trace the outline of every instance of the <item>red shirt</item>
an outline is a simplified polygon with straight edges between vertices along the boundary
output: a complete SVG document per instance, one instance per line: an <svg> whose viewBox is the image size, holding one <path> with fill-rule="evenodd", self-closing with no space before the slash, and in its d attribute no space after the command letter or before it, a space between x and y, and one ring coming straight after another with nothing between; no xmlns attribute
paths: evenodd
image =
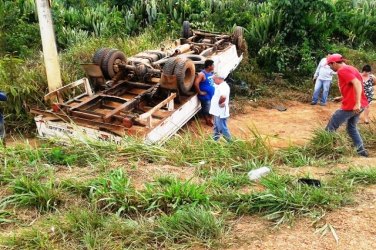
<svg viewBox="0 0 376 250"><path fill-rule="evenodd" d="M356 102L355 89L352 83L350 82L355 78L356 78L362 83L362 78L358 70L352 66L346 65L337 70L338 80L338 84L343 98L342 99L342 104L341 109L344 110L348 111L352 111L354 107ZM361 83L362 89L361 98L360 103L361 101L361 107L364 108L368 106L368 102L364 92L363 83L362 85Z"/></svg>

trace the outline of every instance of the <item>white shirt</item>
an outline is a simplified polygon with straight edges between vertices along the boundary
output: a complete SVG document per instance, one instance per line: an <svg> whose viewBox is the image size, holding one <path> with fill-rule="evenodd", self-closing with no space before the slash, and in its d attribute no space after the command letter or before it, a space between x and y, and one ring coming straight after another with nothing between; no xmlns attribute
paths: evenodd
<svg viewBox="0 0 376 250"><path fill-rule="evenodd" d="M329 65L327 65L327 61L326 58L323 58L318 65L318 66L315 72L314 77L315 78L322 80L332 80L333 76L334 73L336 73L332 70L331 69Z"/></svg>
<svg viewBox="0 0 376 250"><path fill-rule="evenodd" d="M223 81L223 82L219 84L215 84L215 90L214 95L211 100L211 103L209 113L213 115L221 118L225 118L229 117L229 102L230 88L227 82ZM220 107L219 102L221 96L225 96L226 98L225 102L224 103L224 107Z"/></svg>

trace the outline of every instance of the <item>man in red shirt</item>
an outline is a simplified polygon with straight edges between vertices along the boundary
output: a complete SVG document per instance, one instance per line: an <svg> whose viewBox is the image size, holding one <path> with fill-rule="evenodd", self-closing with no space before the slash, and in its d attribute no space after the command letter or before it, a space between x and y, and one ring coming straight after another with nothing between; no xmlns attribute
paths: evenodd
<svg viewBox="0 0 376 250"><path fill-rule="evenodd" d="M361 136L357 128L357 122L358 124L360 114L368 104L368 102L363 89L362 78L359 72L356 68L345 64L342 55L338 54L332 54L327 57L327 63L333 71L337 72L338 78L338 84L342 97L342 102L341 109L337 110L332 116L325 130L333 132L337 130L341 124L347 122L347 131L353 142L357 150L357 153L361 156L368 157L368 152L365 150Z"/></svg>

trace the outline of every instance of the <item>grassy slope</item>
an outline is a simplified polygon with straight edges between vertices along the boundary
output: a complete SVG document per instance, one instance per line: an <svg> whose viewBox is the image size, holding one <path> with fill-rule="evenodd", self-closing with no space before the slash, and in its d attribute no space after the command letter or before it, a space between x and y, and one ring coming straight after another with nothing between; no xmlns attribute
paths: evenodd
<svg viewBox="0 0 376 250"><path fill-rule="evenodd" d="M17 248L63 249L67 247L96 249L145 248L205 246L218 247L231 226L231 220L246 213L264 215L277 224L284 223L301 216L319 218L323 213L351 203L353 193L359 185L376 183L376 170L371 168L360 169L352 168L348 171L336 172L318 188L298 184L295 177L284 174L278 166L293 167L312 165L318 160L332 166L353 153L341 143L342 135L334 136L323 131L317 131L311 141L304 147L294 147L278 151L273 150L262 137L256 134L254 138L248 141L237 140L230 144L224 142L215 143L203 135L194 137L187 133L174 138L165 146L148 146L137 141L129 140L122 145L101 144L96 142L81 143L77 142L64 146L56 142L45 142L33 148L25 144L16 147L0 148L0 155L3 167L0 173L0 227L4 228L1 238L2 247ZM165 173L139 186L134 185L134 173L149 165L160 166L176 166L178 172L191 169L191 177L181 178ZM267 164L273 168L273 173L261 180L259 184L253 186L247 179L247 171ZM305 161L301 156L302 151L309 160Z"/></svg>

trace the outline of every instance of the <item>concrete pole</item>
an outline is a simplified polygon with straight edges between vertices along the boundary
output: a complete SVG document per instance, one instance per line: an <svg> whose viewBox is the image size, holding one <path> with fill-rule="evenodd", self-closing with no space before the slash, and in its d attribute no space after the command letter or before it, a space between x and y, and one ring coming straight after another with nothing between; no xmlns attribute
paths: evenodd
<svg viewBox="0 0 376 250"><path fill-rule="evenodd" d="M59 59L57 51L52 19L50 8L50 0L36 0L37 9L42 43L44 59L46 70L49 92L53 91L62 86L61 74L60 72Z"/></svg>

